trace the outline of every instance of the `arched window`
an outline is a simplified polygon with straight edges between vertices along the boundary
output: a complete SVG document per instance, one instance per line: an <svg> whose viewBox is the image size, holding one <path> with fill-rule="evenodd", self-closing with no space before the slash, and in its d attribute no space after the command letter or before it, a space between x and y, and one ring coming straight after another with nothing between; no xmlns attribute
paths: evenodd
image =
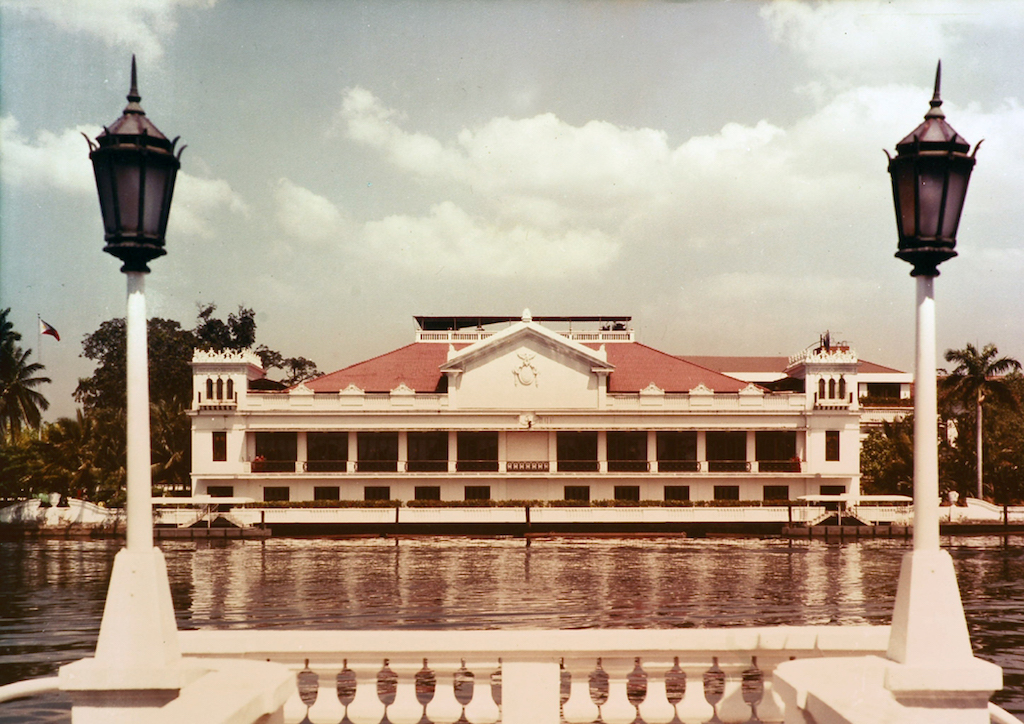
<svg viewBox="0 0 1024 724"><path fill-rule="evenodd" d="M838 394L839 398L844 399L846 398L846 385L845 378L841 376L839 380L838 390Z"/></svg>
<svg viewBox="0 0 1024 724"><path fill-rule="evenodd" d="M223 395L224 391L223 386L223 380L218 377L216 384L216 393L217 399L223 399Z"/></svg>
<svg viewBox="0 0 1024 724"><path fill-rule="evenodd" d="M232 400L234 399L234 389L233 380L229 378L227 381L227 399Z"/></svg>
<svg viewBox="0 0 1024 724"><path fill-rule="evenodd" d="M213 382L211 378L206 379L206 396L208 400L212 399L214 395L214 391Z"/></svg>
<svg viewBox="0 0 1024 724"><path fill-rule="evenodd" d="M818 391L818 395L819 399L824 399L825 397L826 384L824 378L820 378L818 386L819 390Z"/></svg>
<svg viewBox="0 0 1024 724"><path fill-rule="evenodd" d="M835 379L830 379L828 384L829 390L829 395L828 395L830 399L834 399L836 396L836 384Z"/></svg>

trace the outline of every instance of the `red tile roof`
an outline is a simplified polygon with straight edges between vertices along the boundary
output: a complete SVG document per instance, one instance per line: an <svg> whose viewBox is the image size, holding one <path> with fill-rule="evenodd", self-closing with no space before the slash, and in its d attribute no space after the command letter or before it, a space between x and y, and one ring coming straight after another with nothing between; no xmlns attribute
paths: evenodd
<svg viewBox="0 0 1024 724"><path fill-rule="evenodd" d="M435 343L414 343L376 357L319 377L304 384L315 392L339 392L351 384L367 392L387 392L404 384L417 392L435 392L442 375L439 368L447 359L448 345Z"/></svg>
<svg viewBox="0 0 1024 724"><path fill-rule="evenodd" d="M404 384L417 392L435 392L442 377L439 367L447 360L448 345L436 343L414 343L306 382L307 387L318 393L337 393L352 384L366 392L387 392ZM639 392L651 383L668 392L685 392L702 384L717 392L737 392L745 387L746 383L694 363L637 343L606 344L608 360L616 369L609 377L609 392ZM596 350L599 345L586 345ZM459 350L467 345L455 345Z"/></svg>
<svg viewBox="0 0 1024 724"><path fill-rule="evenodd" d="M720 372L745 373L774 373L783 374L789 363L789 358L784 356L721 356L699 355L678 355L679 358ZM865 360L860 360L858 369L859 373L894 373L903 374L901 370L881 365Z"/></svg>
<svg viewBox="0 0 1024 724"><path fill-rule="evenodd" d="M788 366L789 358L785 356L770 356L760 357L738 356L681 355L678 358L721 372L783 373Z"/></svg>
<svg viewBox="0 0 1024 724"><path fill-rule="evenodd" d="M608 361L616 368L609 378L609 392L638 392L653 383L666 392L685 392L702 384L717 392L737 392L746 387L746 383L690 361L660 351L636 342L607 344Z"/></svg>

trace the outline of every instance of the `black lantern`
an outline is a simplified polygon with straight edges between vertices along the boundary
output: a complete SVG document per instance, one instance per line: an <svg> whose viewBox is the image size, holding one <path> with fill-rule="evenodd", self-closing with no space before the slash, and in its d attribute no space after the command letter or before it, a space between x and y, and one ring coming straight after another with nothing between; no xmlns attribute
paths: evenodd
<svg viewBox="0 0 1024 724"><path fill-rule="evenodd" d="M146 116L139 102L135 59L133 55L131 73L131 85L123 115L96 138L95 144L88 138L105 231L105 251L124 261L121 272L149 272L148 261L164 254L165 232L182 148L175 157L174 148L179 138L169 141Z"/></svg>
<svg viewBox="0 0 1024 724"><path fill-rule="evenodd" d="M978 145L970 155L968 142L945 121L940 95L941 61L937 69L933 98L923 123L896 145L897 157L889 156L888 170L891 175L899 237L898 249L895 256L914 265L911 276L938 276L938 264L955 256L956 233Z"/></svg>

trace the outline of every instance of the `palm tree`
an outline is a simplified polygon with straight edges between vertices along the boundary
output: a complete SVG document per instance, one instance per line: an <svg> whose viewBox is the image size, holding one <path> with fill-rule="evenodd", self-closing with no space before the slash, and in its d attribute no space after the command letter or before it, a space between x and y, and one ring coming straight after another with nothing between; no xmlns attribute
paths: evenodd
<svg viewBox="0 0 1024 724"><path fill-rule="evenodd" d="M24 350L14 344L17 333L8 334L0 346L0 425L8 430L12 441L16 440L17 435L24 422L33 427L38 427L41 420L41 412L49 408L49 403L43 394L34 389L38 385L51 382L50 378L36 375L45 369L41 363L28 362L32 349Z"/></svg>
<svg viewBox="0 0 1024 724"><path fill-rule="evenodd" d="M998 350L994 344L987 344L980 352L969 342L963 350L947 350L945 356L946 362L956 362L957 366L943 381L942 385L947 395L967 406L974 403L976 411L976 422L977 496L980 500L983 496L983 403L989 398L1015 406L1016 400L1010 389L1000 377L1022 367L1018 360L1008 357L997 358Z"/></svg>

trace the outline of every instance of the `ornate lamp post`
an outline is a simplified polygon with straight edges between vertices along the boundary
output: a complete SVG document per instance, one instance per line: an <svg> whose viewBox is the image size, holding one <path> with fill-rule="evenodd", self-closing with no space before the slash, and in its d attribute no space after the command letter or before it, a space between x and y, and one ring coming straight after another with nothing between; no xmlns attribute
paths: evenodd
<svg viewBox="0 0 1024 724"><path fill-rule="evenodd" d="M182 665L166 567L162 552L153 545L150 457L147 327L144 281L149 261L164 254L164 238L181 150L174 154L177 139L169 141L146 116L139 103L135 60L133 56L128 104L120 117L92 142L88 137L105 231L105 251L121 259L127 279L126 350L127 354L127 516L126 546L116 555L95 656L61 668L61 688L72 693L91 692L73 712L75 722L101 721L109 715L87 703L96 702L95 691L130 693L130 699L142 706L158 706L175 697L190 676Z"/></svg>
<svg viewBox="0 0 1024 724"><path fill-rule="evenodd" d="M974 153L968 155L969 145L945 120L940 95L941 63L937 69L934 94L923 123L896 145L897 155L889 160L899 235L898 257L914 265L911 274L917 279L914 432L914 514L913 549L903 559L887 657L905 666L889 668L886 685L898 698L926 696L933 699L957 692L989 692L1002 686L999 668L974 658L951 557L939 545L939 511L934 282L940 263L955 256L956 234L971 171L975 163Z"/></svg>

